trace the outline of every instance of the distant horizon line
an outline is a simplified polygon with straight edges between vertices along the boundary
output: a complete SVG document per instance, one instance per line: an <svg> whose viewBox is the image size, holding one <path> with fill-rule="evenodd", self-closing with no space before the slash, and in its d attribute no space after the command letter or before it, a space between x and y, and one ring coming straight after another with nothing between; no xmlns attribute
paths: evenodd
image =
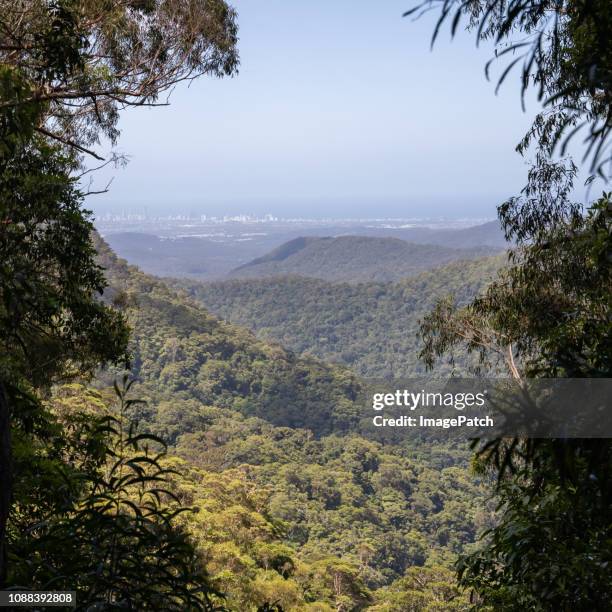
<svg viewBox="0 0 612 612"><path fill-rule="evenodd" d="M120 212L106 212L97 214L93 211L94 221L178 221L215 222L335 222L343 221L348 222L390 222L415 222L434 221L438 222L445 221L461 222L474 221L484 223L496 220L495 216L470 215L454 216L444 215L422 216L345 216L294 216L286 217L271 213L260 214L252 213L243 213L216 215L191 212L181 212L174 214L152 214L145 212L134 212L125 210Z"/></svg>

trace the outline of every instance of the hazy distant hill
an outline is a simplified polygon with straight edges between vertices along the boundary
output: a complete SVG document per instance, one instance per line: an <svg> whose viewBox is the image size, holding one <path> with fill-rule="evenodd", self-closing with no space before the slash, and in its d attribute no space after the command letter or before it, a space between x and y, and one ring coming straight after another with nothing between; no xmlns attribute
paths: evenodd
<svg viewBox="0 0 612 612"><path fill-rule="evenodd" d="M311 237L298 237L287 242L269 252L263 256L256 258L232 271L232 275L240 270L262 264L283 261L307 247L315 242L323 240L329 240L329 238Z"/></svg>
<svg viewBox="0 0 612 612"><path fill-rule="evenodd" d="M348 365L358 374L373 377L424 375L424 365L417 359L420 347L417 335L418 323L440 297L453 294L459 303L466 303L486 286L504 264L505 256L499 255L478 260L456 262L398 282L338 283L303 277L283 277L259 279L239 279L204 284L187 281L174 281L214 313L233 323L247 326L256 331L260 338L277 341L293 351ZM445 368L441 365L436 374L444 374Z"/></svg>
<svg viewBox="0 0 612 612"><path fill-rule="evenodd" d="M253 255L252 251L238 243L228 243L195 237L165 238L150 234L135 232L108 233L104 238L115 252L131 264L141 267L145 272L162 276L192 277L203 279L222 278L229 271Z"/></svg>
<svg viewBox="0 0 612 612"><path fill-rule="evenodd" d="M254 225L235 223L201 226L144 226L139 229L117 225L107 225L103 233L105 239L117 254L148 273L168 277L184 277L207 281L221 279L236 268L255 261L260 262L267 260L268 256L277 257L286 253L283 245L290 249L302 248L307 243L323 236L349 236L392 238L423 245L437 245L448 249L485 247L503 248L505 243L497 221L463 229L437 229L377 223L359 222L341 225L332 221L328 223L287 223ZM375 275L375 279L382 280L386 278ZM433 265L444 263L436 260ZM188 236L183 232L194 232Z"/></svg>
<svg viewBox="0 0 612 612"><path fill-rule="evenodd" d="M323 238L301 237L288 242L267 254L233 270L229 276L236 278L258 278L295 275L332 281L360 282L369 281L390 281L413 276L424 270L430 269L457 260L467 260L489 255L497 250L490 247L475 247L468 249L454 249L438 245L410 243L400 239L365 236L340 236Z"/></svg>
<svg viewBox="0 0 612 612"><path fill-rule="evenodd" d="M498 221L492 221L480 225L459 229L433 229L425 227L398 228L372 231L369 235L380 235L397 237L410 242L421 244L434 244L454 248L470 248L480 246L487 246L495 248L505 248L507 244L503 233L500 228Z"/></svg>

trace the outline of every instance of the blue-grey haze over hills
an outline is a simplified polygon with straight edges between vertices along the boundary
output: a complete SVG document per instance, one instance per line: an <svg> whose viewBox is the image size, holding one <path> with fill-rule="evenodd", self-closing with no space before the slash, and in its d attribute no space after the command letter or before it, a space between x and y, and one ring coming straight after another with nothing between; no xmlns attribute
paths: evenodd
<svg viewBox="0 0 612 612"><path fill-rule="evenodd" d="M199 222L195 220L166 220L118 221L98 222L99 231L118 255L139 266L146 272L166 277L188 277L200 280L218 279L233 276L253 278L295 274L310 277L342 281L378 281L400 279L452 261L478 258L506 248L505 239L497 221L476 225L455 227L397 223L352 221L334 222L292 221Z"/></svg>

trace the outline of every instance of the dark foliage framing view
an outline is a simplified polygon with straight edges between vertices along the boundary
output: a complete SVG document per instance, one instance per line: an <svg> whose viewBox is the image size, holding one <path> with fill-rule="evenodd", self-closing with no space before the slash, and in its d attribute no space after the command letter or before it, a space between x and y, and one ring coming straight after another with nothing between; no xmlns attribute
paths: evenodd
<svg viewBox="0 0 612 612"><path fill-rule="evenodd" d="M82 178L107 163L98 152L101 140L118 141L118 120L126 108L157 105L177 84L198 78L233 76L238 69L238 15L224 0L0 0L0 588L77 591L77 609L388 612L448 610L609 610L612 599L612 443L606 439L501 439L480 443L381 443L359 432L357 398L364 377L465 374L515 377L611 377L611 194L575 203L573 186L581 170L608 181L612 122L612 12L609 0L428 0L406 11L413 16L432 10L440 14L433 34L466 32L496 45L494 64L502 63L498 87L516 77L523 96L534 90L543 106L517 150L534 158L523 191L497 208L506 243L502 253L496 241L465 244L448 235L429 245L380 236L300 237L233 271L228 279L159 279L120 259L94 229ZM579 148L577 162L565 154Z"/></svg>

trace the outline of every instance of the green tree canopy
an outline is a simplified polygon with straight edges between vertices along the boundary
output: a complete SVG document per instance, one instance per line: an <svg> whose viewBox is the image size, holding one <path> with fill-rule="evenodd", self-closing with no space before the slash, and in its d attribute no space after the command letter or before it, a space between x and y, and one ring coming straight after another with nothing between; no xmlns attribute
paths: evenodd
<svg viewBox="0 0 612 612"><path fill-rule="evenodd" d="M178 83L204 75L221 76L234 74L238 64L236 14L223 0L108 0L102 3L95 0L18 0L3 0L0 5L0 113L5 119L5 128L12 127L26 134L33 129L61 143L83 152L103 135L115 142L118 136L117 123L120 111L126 107L156 104L160 95ZM27 119L34 113L38 119L28 126Z"/></svg>
<svg viewBox="0 0 612 612"><path fill-rule="evenodd" d="M524 377L612 377L612 309L612 207L608 193L586 206L572 201L573 185L578 169L571 160L553 158L556 152L564 153L569 140L581 129L587 129L585 158L604 180L609 179L612 84L612 14L608 2L573 0L477 0L464 2L427 0L419 8L442 7L434 38L447 18L454 34L463 15L469 19L468 27L476 30L478 40L493 38L497 46L497 57L509 58L498 84L522 61L521 92L535 85L545 108L517 148L522 154L533 141L538 149L523 192L500 205L497 212L507 237L517 241L508 265L483 295L464 308L456 308L450 299L440 303L424 320L420 331L424 342L422 355L430 367L438 357L455 349L478 352L482 366L488 367L495 355L504 354L510 375L520 379ZM459 566L462 584L477 590L479 604L507 610L582 610L607 609L612 596L609 566L612 556L612 469L612 441L604 439L515 440L496 439L477 446L477 464L496 475L501 522L486 535L479 550L464 557Z"/></svg>
<svg viewBox="0 0 612 612"><path fill-rule="evenodd" d="M83 152L101 157L89 148L103 136L116 142L119 112L127 106L155 104L160 95L179 82L206 74L218 76L233 74L237 65L235 13L221 0L120 0L104 2L84 0L22 0L0 2L0 345L0 585L4 585L7 574L6 528L11 508L20 502L13 497L14 466L12 456L11 429L21 445L35 447L48 443L48 432L55 420L41 408L40 399L58 381L89 374L99 365L125 359L128 333L124 318L100 300L105 283L101 268L96 264L89 213L82 209L84 194L78 187L76 173ZM23 462L16 467L27 470Z"/></svg>

